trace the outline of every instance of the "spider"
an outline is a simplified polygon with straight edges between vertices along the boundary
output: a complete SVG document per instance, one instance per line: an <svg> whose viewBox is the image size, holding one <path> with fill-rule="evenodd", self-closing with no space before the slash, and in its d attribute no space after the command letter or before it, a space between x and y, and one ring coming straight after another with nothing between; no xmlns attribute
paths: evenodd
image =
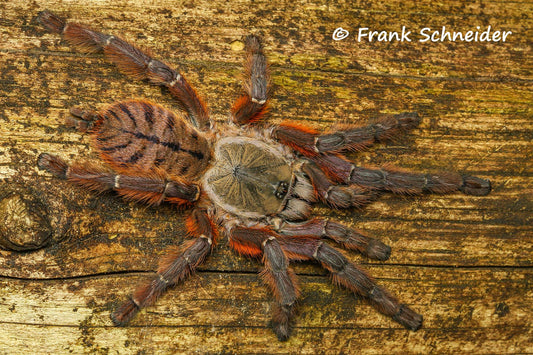
<svg viewBox="0 0 533 355"><path fill-rule="evenodd" d="M296 275L289 265L292 261L315 260L331 273L333 281L366 298L380 312L414 332L422 326L423 317L407 305L401 303L338 250L326 243L326 239L373 259L384 261L390 257L391 248L378 240L333 220L311 217L311 206L319 201L335 209L361 207L373 201L383 192L402 194L449 193L459 191L469 195L487 195L491 189L490 180L455 173L425 174L406 172L388 168L366 168L355 165L342 154L347 151L357 151L379 142L385 142L417 126L420 121L419 115L413 112L390 115L366 126L349 125L337 130L322 133L306 126L287 121L269 125L265 121L270 93L269 70L260 37L251 34L244 38L246 56L243 94L233 105L229 121L216 127L203 102L182 74L118 37L101 33L79 24L68 22L48 11L42 11L37 17L48 31L61 34L71 44L84 52L101 52L122 71L133 77L166 87L179 103L182 112L172 112L156 104L143 100L116 102L100 112L73 108L67 124L91 133L94 145L106 165L81 161L68 164L58 157L43 152L38 159L38 166L55 176L94 191L113 190L127 199L155 205L169 203L193 209L186 221L186 229L191 238L178 247L170 248L161 259L155 276L135 289L130 297L110 315L114 325L126 325L139 310L153 304L164 291L189 276L214 248L222 235L229 239L229 246L241 255L262 259L264 267L260 275L274 296L271 326L280 341L288 340L293 326L299 290Z"/></svg>

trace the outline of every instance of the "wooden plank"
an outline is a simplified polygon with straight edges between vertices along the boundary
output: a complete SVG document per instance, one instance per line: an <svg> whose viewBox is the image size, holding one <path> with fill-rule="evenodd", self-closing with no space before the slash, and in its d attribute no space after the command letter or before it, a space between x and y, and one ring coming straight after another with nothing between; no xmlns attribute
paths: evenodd
<svg viewBox="0 0 533 355"><path fill-rule="evenodd" d="M0 339L0 346L22 352L33 334L42 334L45 341L34 348L36 352L76 352L122 350L133 353L143 350L147 352L174 352L178 351L259 353L272 352L290 352L317 353L336 351L369 353L388 348L392 353L421 352L426 353L434 350L489 352L496 348L511 353L533 351L531 319L529 315L532 292L529 285L532 275L531 270L499 268L450 269L445 275L437 268L374 266L369 268L379 282L397 293L410 294L411 306L425 311L424 327L416 333L407 332L394 322L378 314L365 302L333 286L323 277L301 275L302 294L295 336L286 343L277 343L267 324L270 317L270 296L254 274L203 272L167 293L156 305L141 313L129 328L113 328L108 316L117 298L126 297L128 286L149 276L144 274L98 276L58 280L19 280L6 278L0 279L0 309L5 336ZM45 337L46 331L55 333L55 337Z"/></svg>
<svg viewBox="0 0 533 355"><path fill-rule="evenodd" d="M214 4L207 0L177 4L170 0L152 1L148 4L122 0L106 6L98 3L70 3L66 5L57 0L42 2L43 7L66 12L73 18L113 32L125 34L141 43L149 43L151 48L167 57L175 56L196 61L210 58L223 62L240 62L240 53L228 51L231 41L254 30L263 30L272 50L271 57L274 63L309 69L370 71L381 74L410 75L425 77L473 77L486 76L496 80L502 77L530 78L532 67L524 65L524 59L532 53L527 39L532 35L532 28L526 24L533 10L522 2L509 2L491 1L473 4L456 1L435 4L431 1L413 2L373 2L355 1L330 3L324 0L309 3L286 1L275 2L257 1L252 4L245 0ZM426 27L438 29L446 25L451 31L484 30L490 24L494 30L514 32L507 42L452 42L421 43L421 36L412 36L412 42L403 43L375 42L357 42L355 36L358 28L365 26L380 31L401 31L402 24L415 33ZM30 24L31 14L27 4L16 2L6 2L5 12L10 18L9 24L15 28L23 28L24 33L10 37L6 44L11 48L21 48L20 37L33 37L35 31ZM331 41L332 31L340 25L351 31L352 35L342 42ZM174 30L161 32L161 28Z"/></svg>
<svg viewBox="0 0 533 355"><path fill-rule="evenodd" d="M188 4L166 0L81 3L43 0L31 3L0 0L0 191L0 219L6 220L6 211L30 211L16 230L13 222L5 228L14 240L49 238L46 248L32 252L0 251L0 353L137 352L266 353L300 352L363 353L525 353L532 352L531 268L532 264L532 85L531 47L533 7L520 2L483 1L479 3L418 1L359 2L299 1L201 1ZM88 137L62 126L70 106L98 107L131 97L148 98L176 110L177 106L165 91L127 78L97 55L81 55L34 22L37 11L48 9L107 32L125 36L181 70L209 103L211 115L217 122L225 122L230 105L238 93L243 58L241 36L253 31L262 33L271 64L274 91L270 121L292 119L324 129L346 122L363 124L381 114L417 110L424 120L409 137L349 156L359 164L373 166L391 164L412 171L459 171L492 179L493 191L489 196L437 195L414 197L386 196L362 211L332 211L319 205L315 215L337 219L372 234L393 247L393 255L384 264L347 253L405 302L425 316L424 327L416 333L408 332L344 290L330 286L321 267L305 264L294 266L302 281L302 297L296 333L287 343L278 343L268 327L271 297L255 276L260 264L233 254L224 242L200 269L199 275L164 296L157 305L140 314L129 328L112 328L108 316L112 307L153 270L165 248L183 241L185 212L166 206L151 208L121 201L111 194L95 195L70 186L35 168L37 154L48 151L70 160L96 158ZM514 32L507 43L401 43L357 42L353 36L359 26L397 32L404 23L410 29L447 27L462 31L489 26ZM343 41L331 40L333 29L342 26L352 33Z"/></svg>

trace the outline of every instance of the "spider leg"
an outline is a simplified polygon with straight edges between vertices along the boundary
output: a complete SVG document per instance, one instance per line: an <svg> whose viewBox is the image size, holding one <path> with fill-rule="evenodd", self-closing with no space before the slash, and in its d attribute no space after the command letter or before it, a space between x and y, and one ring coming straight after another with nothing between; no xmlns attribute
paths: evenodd
<svg viewBox="0 0 533 355"><path fill-rule="evenodd" d="M356 185L378 191L387 191L395 193L411 194L434 193L448 193L458 191L471 195L483 196L488 194L491 190L490 181L476 177L454 173L425 174L404 172L388 168L376 169L357 167L338 152L345 150L362 148L370 140L360 139L359 133L367 132L361 135L367 138L373 137L374 141L388 139L397 132L416 126L419 121L419 116L415 113L405 113L396 115L384 120L382 124L371 125L360 129L349 128L328 134L321 134L308 127L286 123L276 126L272 132L272 137L276 139L281 143L291 147L317 164L331 179L346 185ZM357 206L357 202L353 203L353 196L344 191L345 197L339 196L337 206ZM320 172L314 168L315 178L317 184L329 189L327 180L319 179ZM322 192L322 199L327 199L326 193ZM320 188L316 191L321 194Z"/></svg>
<svg viewBox="0 0 533 355"><path fill-rule="evenodd" d="M312 159L329 175L333 175L338 180L346 184L355 184L364 187L380 191L385 191L402 194L410 194L437 193L442 194L460 191L468 195L485 196L491 191L491 185L489 180L483 179L477 177L459 174L454 172L428 173L414 173L401 171L388 168L374 169L359 167L354 164L343 157L338 155L323 155Z"/></svg>
<svg viewBox="0 0 533 355"><path fill-rule="evenodd" d="M261 273L262 279L270 288L276 299L273 312L272 321L273 330L280 341L284 341L289 338L291 331L291 324L294 313L294 306L299 294L295 273L289 267L289 261L277 239L277 235L269 229L263 228L250 228L237 226L231 230L230 239L230 244L233 249L240 253L251 256L258 256L262 254L265 268Z"/></svg>
<svg viewBox="0 0 533 355"><path fill-rule="evenodd" d="M152 57L138 48L117 37L94 31L82 25L65 21L49 11L42 11L37 18L50 32L60 33L71 44L84 52L103 52L108 60L112 62L126 74L138 79L145 79L157 85L166 86L187 113L190 120L197 128L204 131L211 129L212 124L207 112L206 106L197 94L195 90L180 73L171 68L166 64Z"/></svg>
<svg viewBox="0 0 533 355"><path fill-rule="evenodd" d="M278 227L277 232L281 235L288 237L303 237L307 236L325 238L331 239L342 246L347 249L356 250L363 255L373 259L384 261L390 257L391 247L374 238L369 237L357 230L349 228L337 222L326 219L316 218L311 220L300 223L283 223Z"/></svg>
<svg viewBox="0 0 533 355"><path fill-rule="evenodd" d="M315 260L321 263L331 274L335 283L339 284L347 288L353 292L367 298L373 306L381 313L390 317L407 328L414 331L418 330L421 326L423 320L422 316L414 311L406 305L401 303L384 289L376 284L367 274L352 263L340 252L322 241L318 238L309 236L303 237L289 237L283 236L278 238L280 244L292 260Z"/></svg>
<svg viewBox="0 0 533 355"><path fill-rule="evenodd" d="M308 127L288 122L282 123L272 130L272 136L283 144L287 145L307 156L316 156L317 154L336 153L345 150L360 150L365 148L376 142L383 142L391 140L394 137L417 126L420 122L420 118L418 114L414 112L402 113L386 117L379 120L375 123L363 127L349 126L330 133L320 133Z"/></svg>
<svg viewBox="0 0 533 355"><path fill-rule="evenodd" d="M89 131L93 129L95 124L98 120L100 118L97 112L93 110L87 110L80 107L75 106L70 109L70 116L66 117L66 122L67 126L73 127L77 129L77 130L81 132L85 132Z"/></svg>
<svg viewBox="0 0 533 355"><path fill-rule="evenodd" d="M200 265L216 243L218 234L215 224L213 223L206 210L200 209L193 210L186 223L188 233L196 238L185 242L179 247L175 247L168 250L165 256L160 259L156 276L150 281L137 287L132 296L118 307L111 315L111 319L115 325L126 325L140 309L153 304L159 296L161 296L165 290L181 281L187 277Z"/></svg>
<svg viewBox="0 0 533 355"><path fill-rule="evenodd" d="M359 186L351 184L349 185L339 185L331 181L329 177L314 163L311 161L307 161L302 166L302 171L307 174L311 182L318 197L324 202L335 208L346 208L355 207L360 208L374 201L379 195L379 191L363 188Z"/></svg>
<svg viewBox="0 0 533 355"><path fill-rule="evenodd" d="M118 174L114 172L97 165L76 163L69 165L61 159L57 157L43 152L38 158L38 167L46 170L59 178L65 179L94 191L104 192L102 191L114 190L125 198L157 205L164 201L179 204L190 204L198 200L201 191L197 185L183 181L176 177L168 178L162 174L139 172L131 175L125 174Z"/></svg>
<svg viewBox="0 0 533 355"><path fill-rule="evenodd" d="M244 90L244 94L237 100L232 108L232 112L233 120L236 124L241 125L257 121L264 115L267 110L267 105L269 90L269 77L267 61L263 51L263 47L258 37L249 34L244 40L247 54L245 69Z"/></svg>

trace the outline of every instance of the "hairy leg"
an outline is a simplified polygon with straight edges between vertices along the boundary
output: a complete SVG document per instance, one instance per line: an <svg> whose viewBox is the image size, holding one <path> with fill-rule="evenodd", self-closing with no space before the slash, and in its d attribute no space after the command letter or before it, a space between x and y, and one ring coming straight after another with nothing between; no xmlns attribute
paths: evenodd
<svg viewBox="0 0 533 355"><path fill-rule="evenodd" d="M69 180L69 181L93 191L104 192L102 191L114 190L125 198L155 205L159 204L164 201L179 204L190 204L198 200L200 194L200 190L198 186L181 180L176 177L170 179L161 174L141 172L129 175L119 174L97 165L86 163L85 164L77 163L69 165L61 159L57 157L43 152L38 158L38 167L46 170L59 178Z"/></svg>
<svg viewBox="0 0 533 355"><path fill-rule="evenodd" d="M420 119L417 113L403 113L383 118L372 124L362 127L348 126L330 133L320 133L308 127L301 125L296 125L289 122L281 124L274 128L272 135L283 144L290 146L304 155L309 156L313 156L320 154L336 153L346 150L360 150L365 148L376 142L383 142L388 141L402 133L407 131L419 125Z"/></svg>
<svg viewBox="0 0 533 355"><path fill-rule="evenodd" d="M418 173L406 172L389 168L374 169L359 167L341 156L335 155L325 155L312 158L329 176L333 176L336 180L346 184L353 184L380 191L385 191L402 194L408 194L439 193L441 194L459 191L469 195L483 196L488 194L491 190L491 185L489 180L483 179L477 177L459 174L454 172L428 173Z"/></svg>
<svg viewBox="0 0 533 355"><path fill-rule="evenodd" d="M333 278L334 282L343 286L355 293L367 298L373 306L381 313L390 317L407 328L414 331L418 330L421 326L423 320L422 316L418 314L406 305L401 303L383 288L379 286L363 271L354 264L349 261L342 253L323 242L319 238L307 236L301 237L283 237L278 238L280 244L292 260L315 260L321 263L323 267L330 271Z"/></svg>
<svg viewBox="0 0 533 355"><path fill-rule="evenodd" d="M150 281L137 287L132 296L115 310L111 315L112 320L115 325L125 325L137 314L140 309L153 304L163 293L168 288L173 286L187 277L200 265L216 243L218 234L215 225L210 218L205 210L199 209L194 209L187 221L187 228L188 232L194 239L185 242L179 247L169 249L166 254L160 261L156 276Z"/></svg>
<svg viewBox="0 0 533 355"><path fill-rule="evenodd" d="M103 52L108 60L114 63L125 73L137 79L146 79L155 84L166 86L188 114L189 118L193 125L201 130L209 130L212 126L205 104L199 97L195 90L181 74L162 62L153 58L138 48L115 36L101 33L79 24L67 22L48 11L42 11L39 15L38 19L49 31L61 34L70 43L83 52Z"/></svg>
<svg viewBox="0 0 533 355"><path fill-rule="evenodd" d="M356 185L376 191L387 191L395 193L411 194L432 193L447 193L460 191L466 194L482 196L488 194L491 190L490 181L476 177L454 173L425 174L405 172L388 168L374 169L358 167L341 155L341 151L362 149L372 143L388 140L400 133L416 126L419 122L419 116L415 113L402 113L382 120L375 124L360 128L345 128L332 133L322 134L308 127L291 123L283 123L275 127L272 132L272 136L280 142L296 150L317 164L320 169L314 169L307 164L308 173L313 174L317 192L322 199L338 208L356 206L364 200L353 188L341 187L337 189L337 198L330 197L328 191L332 186L319 170L321 170L333 181L346 185Z"/></svg>
<svg viewBox="0 0 533 355"><path fill-rule="evenodd" d="M66 125L72 127L76 128L79 132L86 132L92 130L94 126L99 119L100 118L97 112L93 110L87 110L76 106L70 109L70 115L66 119Z"/></svg>
<svg viewBox="0 0 533 355"><path fill-rule="evenodd" d="M288 237L303 237L307 236L311 237L328 238L342 245L344 248L358 251L363 255L373 259L384 261L390 257L391 247L374 238L369 237L357 230L349 228L337 222L326 219L316 218L314 219L300 223L284 223L276 230L280 235Z"/></svg>
<svg viewBox="0 0 533 355"><path fill-rule="evenodd" d="M268 229L238 227L234 227L231 231L230 238L230 242L233 249L243 254L257 256L262 253L265 267L261 274L263 280L271 289L276 299L273 312L272 321L273 330L277 336L282 342L289 338L291 331L291 324L294 313L294 306L299 293L296 283L296 276L293 271L289 267L289 261L278 241L275 233Z"/></svg>
<svg viewBox="0 0 533 355"><path fill-rule="evenodd" d="M378 191L370 189L365 189L353 184L349 185L339 185L331 180L315 163L309 161L302 164L302 171L304 171L310 179L316 194L323 202L327 203L334 208L345 208L356 207L360 208L374 201L379 195Z"/></svg>
<svg viewBox="0 0 533 355"><path fill-rule="evenodd" d="M263 116L267 109L268 94L269 88L269 77L267 61L263 51L263 47L258 37L250 35L244 39L247 55L245 68L244 89L244 94L235 103L232 109L232 113L234 122L240 125L258 121Z"/></svg>

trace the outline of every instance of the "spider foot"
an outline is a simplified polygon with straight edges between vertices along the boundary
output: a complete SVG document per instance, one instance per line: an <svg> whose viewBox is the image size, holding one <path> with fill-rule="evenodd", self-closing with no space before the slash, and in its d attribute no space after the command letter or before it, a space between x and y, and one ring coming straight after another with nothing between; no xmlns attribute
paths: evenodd
<svg viewBox="0 0 533 355"><path fill-rule="evenodd" d="M114 326L124 326L129 323L129 322L138 312L140 308L131 298L123 303L112 313L111 313L110 317L113 322Z"/></svg>
<svg viewBox="0 0 533 355"><path fill-rule="evenodd" d="M61 33L66 25L65 21L54 14L47 10L45 10L38 13L37 19L48 31L57 33Z"/></svg>
<svg viewBox="0 0 533 355"><path fill-rule="evenodd" d="M463 176L463 184L459 188L460 191L464 193L469 195L480 196L484 196L489 194L491 190L491 185L490 180L480 178L472 176Z"/></svg>
<svg viewBox="0 0 533 355"><path fill-rule="evenodd" d="M408 329L413 331L417 331L422 325L423 321L423 317L405 305L402 304L397 314L392 317L393 319L404 326Z"/></svg>
<svg viewBox="0 0 533 355"><path fill-rule="evenodd" d="M368 238L368 242L365 253L369 258L375 259L380 261L384 261L388 260L391 254L391 247L374 238Z"/></svg>
<svg viewBox="0 0 533 355"><path fill-rule="evenodd" d="M292 327L291 320L293 317L294 310L292 305L288 306L281 305L277 302L274 306L272 321L272 327L274 332L280 341L286 341L290 336L292 332Z"/></svg>
<svg viewBox="0 0 533 355"><path fill-rule="evenodd" d="M37 160L37 166L41 169L45 170L49 172L55 176L62 179L66 179L67 169L68 171L68 165L62 160L56 156L46 153L41 153Z"/></svg>
<svg viewBox="0 0 533 355"><path fill-rule="evenodd" d="M67 126L76 128L79 132L86 132L92 129L94 125L99 118L97 112L93 110L87 110L77 106L70 108L70 116L66 118L65 122Z"/></svg>
<svg viewBox="0 0 533 355"><path fill-rule="evenodd" d="M418 113L416 112L407 112L403 113L397 114L391 117L395 120L396 120L396 124L400 130L408 130L412 129L416 127L420 124L421 119Z"/></svg>

